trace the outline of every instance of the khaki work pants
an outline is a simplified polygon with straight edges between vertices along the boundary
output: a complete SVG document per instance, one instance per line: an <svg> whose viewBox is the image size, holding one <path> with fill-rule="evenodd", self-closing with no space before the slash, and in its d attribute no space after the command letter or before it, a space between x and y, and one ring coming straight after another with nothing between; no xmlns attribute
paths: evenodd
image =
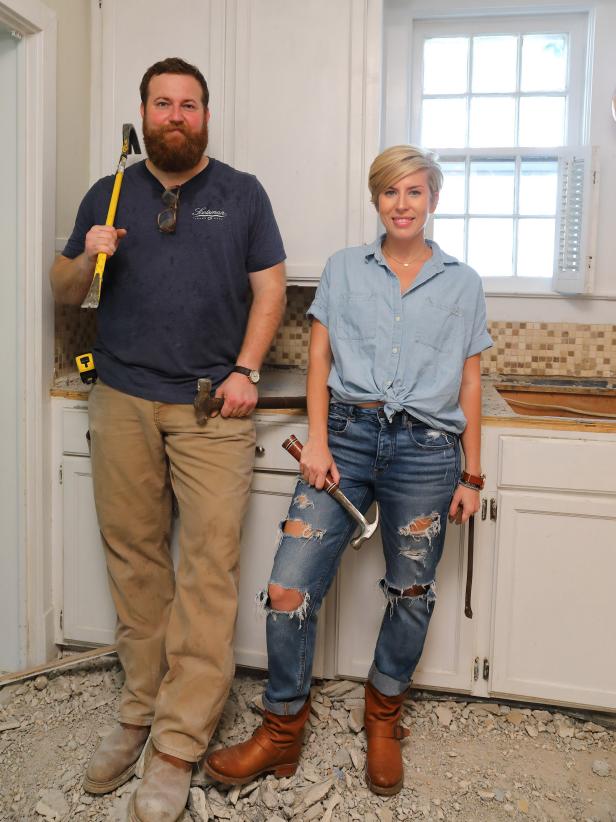
<svg viewBox="0 0 616 822"><path fill-rule="evenodd" d="M151 727L157 750L192 762L203 755L223 709L234 674L233 641L238 595L240 526L248 504L255 448L254 422L250 419L211 418L204 427L197 425L193 406L152 402L124 394L98 382L90 392L89 411L95 503L106 556L110 588L117 613L117 646L126 677L120 705L120 721ZM179 564L175 575L169 547L172 518L172 488L179 506Z"/></svg>

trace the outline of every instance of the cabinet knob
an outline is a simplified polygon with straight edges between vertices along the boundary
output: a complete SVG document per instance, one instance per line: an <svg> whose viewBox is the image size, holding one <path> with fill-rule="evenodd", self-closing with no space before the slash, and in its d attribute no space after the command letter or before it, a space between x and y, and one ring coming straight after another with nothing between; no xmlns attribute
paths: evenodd
<svg viewBox="0 0 616 822"><path fill-rule="evenodd" d="M261 457L265 455L265 447L261 446L262 445L257 445L255 448L255 453L257 457Z"/></svg>

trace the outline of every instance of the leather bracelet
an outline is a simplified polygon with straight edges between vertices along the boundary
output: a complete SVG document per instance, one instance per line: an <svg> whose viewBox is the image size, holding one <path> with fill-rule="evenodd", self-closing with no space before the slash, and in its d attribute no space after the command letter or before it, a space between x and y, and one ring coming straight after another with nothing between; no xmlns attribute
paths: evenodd
<svg viewBox="0 0 616 822"><path fill-rule="evenodd" d="M461 479L459 481L459 485L461 485L465 487L473 490L480 491L482 490L482 486L481 486L467 482Z"/></svg>
<svg viewBox="0 0 616 822"><path fill-rule="evenodd" d="M478 490L482 490L484 486L485 482L485 474L477 475L473 475L465 471L461 471L460 482L465 485L469 484L471 488L472 487Z"/></svg>

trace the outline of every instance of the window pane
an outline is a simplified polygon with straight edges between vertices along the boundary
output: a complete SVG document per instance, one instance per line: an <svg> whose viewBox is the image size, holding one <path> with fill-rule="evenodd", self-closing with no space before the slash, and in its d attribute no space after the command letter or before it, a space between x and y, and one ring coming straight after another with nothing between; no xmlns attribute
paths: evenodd
<svg viewBox="0 0 616 822"><path fill-rule="evenodd" d="M463 261L464 259L464 219L451 219L434 217L434 240L441 248L445 252Z"/></svg>
<svg viewBox="0 0 616 822"><path fill-rule="evenodd" d="M476 161L471 163L469 187L469 212L477 214L513 214L514 204L514 191L515 163L511 161Z"/></svg>
<svg viewBox="0 0 616 822"><path fill-rule="evenodd" d="M513 219L485 218L470 218L469 223L468 250L468 263L482 276L510 276L514 273L512 269L513 245Z"/></svg>
<svg viewBox="0 0 616 822"><path fill-rule="evenodd" d="M518 144L522 146L559 146L564 144L565 124L565 97L530 97L520 99L520 116L519 139Z"/></svg>
<svg viewBox="0 0 616 822"><path fill-rule="evenodd" d="M455 214L464 213L465 209L465 162L442 162L441 167L444 177L443 187L440 193L438 207L440 214Z"/></svg>
<svg viewBox="0 0 616 822"><path fill-rule="evenodd" d="M479 97L471 99L470 120L470 135L469 144L473 147L492 147L511 146L515 144L514 140L515 108L514 99L510 97L500 98L492 98Z"/></svg>
<svg viewBox="0 0 616 822"><path fill-rule="evenodd" d="M425 41L424 46L424 57L423 90L424 94L445 94L466 93L467 86L468 38L432 38Z"/></svg>
<svg viewBox="0 0 616 822"><path fill-rule="evenodd" d="M556 206L558 175L558 165L556 161L548 160L522 160L520 168L519 203L519 213L527 215L554 215L556 211Z"/></svg>
<svg viewBox="0 0 616 822"><path fill-rule="evenodd" d="M422 111L421 145L433 148L442 147L449 147L456 148L466 146L466 123L467 119L465 99L436 99L436 100L423 100Z"/></svg>
<svg viewBox="0 0 616 822"><path fill-rule="evenodd" d="M518 225L518 253L517 274L522 277L551 277L553 272L555 219L520 219Z"/></svg>
<svg viewBox="0 0 616 822"><path fill-rule="evenodd" d="M472 84L471 88L472 92L511 92L516 90L517 60L517 44L518 38L514 36L484 36L473 38Z"/></svg>
<svg viewBox="0 0 616 822"><path fill-rule="evenodd" d="M566 86L567 68L567 37L562 35L537 34L539 35L524 35L522 45L521 91L557 91L564 90Z"/></svg>

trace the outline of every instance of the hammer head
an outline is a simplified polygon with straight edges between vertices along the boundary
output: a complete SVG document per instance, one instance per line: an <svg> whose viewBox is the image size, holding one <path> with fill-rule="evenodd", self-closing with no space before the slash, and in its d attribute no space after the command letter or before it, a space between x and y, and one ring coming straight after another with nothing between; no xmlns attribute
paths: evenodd
<svg viewBox="0 0 616 822"><path fill-rule="evenodd" d="M364 521L359 523L361 530L359 535L350 542L351 546L356 550L358 550L364 542L372 536L378 527L379 523L379 507L377 502L376 507L376 512L374 521L370 523L364 519Z"/></svg>
<svg viewBox="0 0 616 822"><path fill-rule="evenodd" d="M141 154L141 150L138 136L133 124L125 123L122 128L122 137L123 143L122 152L127 155L131 153Z"/></svg>

